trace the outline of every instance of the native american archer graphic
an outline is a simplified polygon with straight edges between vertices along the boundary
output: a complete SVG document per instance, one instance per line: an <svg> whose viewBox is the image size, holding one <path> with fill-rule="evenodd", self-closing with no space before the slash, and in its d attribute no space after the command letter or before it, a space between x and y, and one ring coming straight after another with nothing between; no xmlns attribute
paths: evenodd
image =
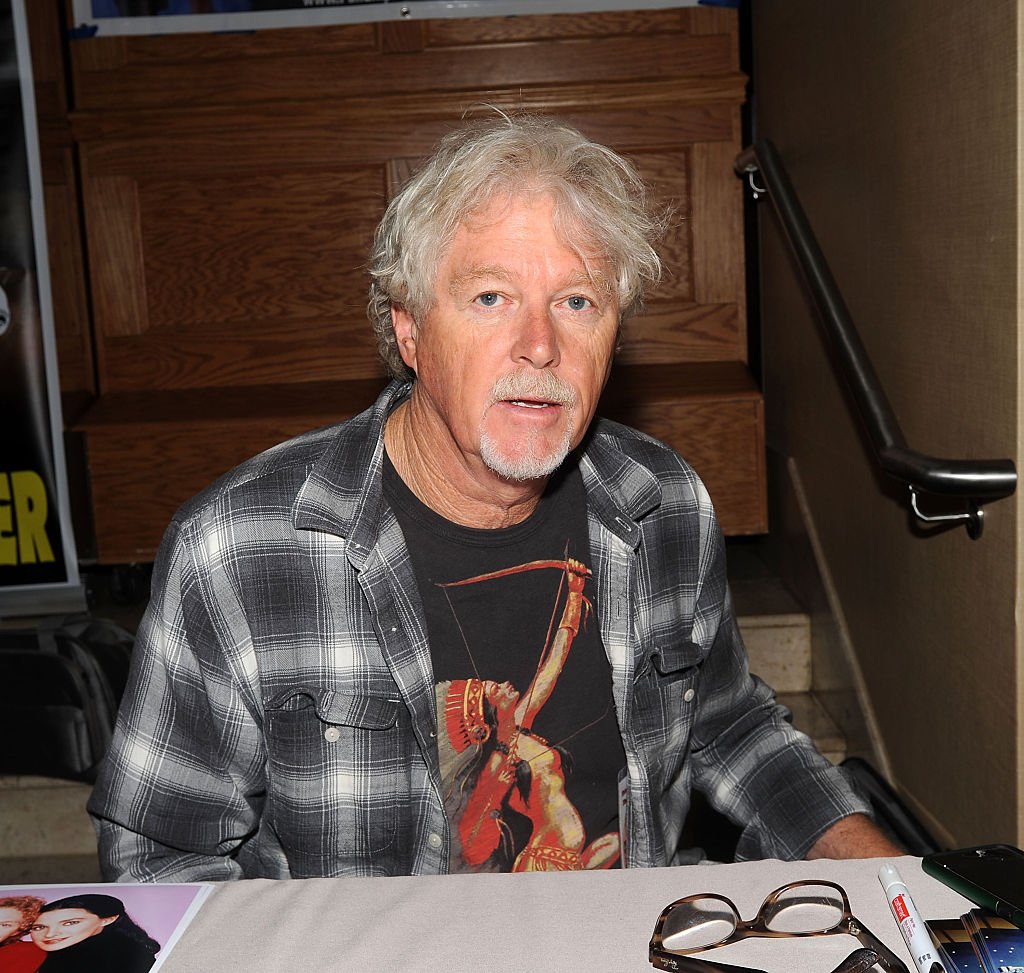
<svg viewBox="0 0 1024 973"><path fill-rule="evenodd" d="M443 586L452 587L484 581L522 571L553 568L563 571L558 590L568 587L565 605L553 635L550 631L534 676L525 693L520 694L511 683L473 678L438 685L439 716L452 751L448 769L441 768L460 809L456 818L463 862L471 868L484 866L500 846L515 854L512 871L554 871L611 867L619 857L619 835L608 833L587 844L582 817L566 793L566 773L571 765L571 755L559 744L550 742L532 730L534 719L549 699L562 672L574 640L592 607L583 592L591 571L578 560L536 561ZM527 818L532 828L528 842L516 853L505 816L510 809Z"/></svg>

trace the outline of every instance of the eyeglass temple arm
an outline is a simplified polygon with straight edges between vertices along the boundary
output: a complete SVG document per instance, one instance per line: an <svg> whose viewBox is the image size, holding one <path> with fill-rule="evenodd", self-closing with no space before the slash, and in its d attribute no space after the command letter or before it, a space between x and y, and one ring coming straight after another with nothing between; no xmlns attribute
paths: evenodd
<svg viewBox="0 0 1024 973"><path fill-rule="evenodd" d="M880 956L874 949L862 947L855 950L848 956L834 969L831 973L868 973L880 960Z"/></svg>
<svg viewBox="0 0 1024 973"><path fill-rule="evenodd" d="M669 971L673 973L767 973L762 970L744 966L732 965L694 957L669 953L652 947L649 956L650 961L657 969Z"/></svg>
<svg viewBox="0 0 1024 973"><path fill-rule="evenodd" d="M878 961L890 973L909 973L907 965L869 930L855 919L851 917L848 921L848 931L864 945L878 954Z"/></svg>

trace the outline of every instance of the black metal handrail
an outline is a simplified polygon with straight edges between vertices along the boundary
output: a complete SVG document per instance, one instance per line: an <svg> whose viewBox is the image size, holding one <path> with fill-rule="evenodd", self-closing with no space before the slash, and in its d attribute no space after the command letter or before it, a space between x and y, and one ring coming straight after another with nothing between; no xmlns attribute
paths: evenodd
<svg viewBox="0 0 1024 973"><path fill-rule="evenodd" d="M951 460L928 456L909 447L833 276L775 147L765 139L746 149L735 159L736 174L747 177L756 198L766 194L772 202L785 236L805 278L827 336L837 352L837 360L874 449L876 459L883 472L909 486L913 513L924 521L964 522L971 537L979 537L982 525L981 503L1007 497L1016 491L1017 473L1012 459ZM918 493L963 498L968 506L966 512L928 516L918 508ZM762 185L755 184L754 173L760 173Z"/></svg>

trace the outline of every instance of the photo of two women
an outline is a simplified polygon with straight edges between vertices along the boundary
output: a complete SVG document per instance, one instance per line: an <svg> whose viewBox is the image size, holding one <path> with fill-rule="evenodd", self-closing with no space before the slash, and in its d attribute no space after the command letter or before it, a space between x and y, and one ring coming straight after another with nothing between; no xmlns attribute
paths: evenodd
<svg viewBox="0 0 1024 973"><path fill-rule="evenodd" d="M0 887L0 973L149 973L156 970L204 897L202 886L60 886L48 888L29 886L22 888Z"/></svg>

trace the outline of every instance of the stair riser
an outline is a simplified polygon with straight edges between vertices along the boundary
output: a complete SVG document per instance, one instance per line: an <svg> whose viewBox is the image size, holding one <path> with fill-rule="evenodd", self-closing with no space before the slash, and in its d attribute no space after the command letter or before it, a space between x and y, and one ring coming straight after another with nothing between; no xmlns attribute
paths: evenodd
<svg viewBox="0 0 1024 973"><path fill-rule="evenodd" d="M751 670L780 693L810 692L812 686L812 671L810 623L806 616L787 616L781 621L771 617L739 618L739 627L748 651Z"/></svg>

